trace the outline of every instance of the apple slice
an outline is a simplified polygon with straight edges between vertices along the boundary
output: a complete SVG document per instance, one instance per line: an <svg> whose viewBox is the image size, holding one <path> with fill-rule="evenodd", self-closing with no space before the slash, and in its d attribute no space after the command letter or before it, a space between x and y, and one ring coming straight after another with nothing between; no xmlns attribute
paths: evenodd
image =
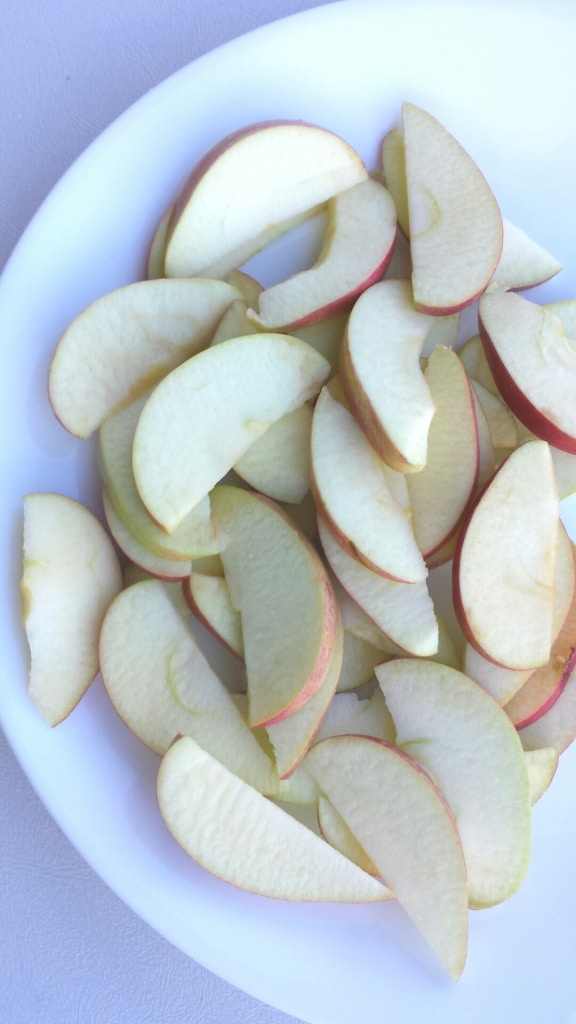
<svg viewBox="0 0 576 1024"><path fill-rule="evenodd" d="M157 790L160 811L169 830L185 852L208 871L231 884L263 896L290 900L348 902L371 902L387 898L388 892L379 882L360 869L308 828L235 775L189 737L182 737L173 744L164 756L158 773Z"/></svg>
<svg viewBox="0 0 576 1024"><path fill-rule="evenodd" d="M432 318L414 309L410 282L388 280L376 284L365 291L356 302L350 315L342 349L340 372L343 387L352 412L379 456L393 468L405 472L420 470L426 461L428 431L434 411L434 405L420 366L420 358L426 335L432 323Z"/></svg>
<svg viewBox="0 0 576 1024"><path fill-rule="evenodd" d="M232 338L239 337L255 333L256 327L247 319L247 313L248 307L244 298L237 298L230 305L225 312L214 333L211 340L210 345L213 346Z"/></svg>
<svg viewBox="0 0 576 1024"><path fill-rule="evenodd" d="M503 451L510 451L517 447L519 441L518 426L515 418L501 398L477 381L472 380L471 384L482 407L486 416L491 434L493 445L496 450Z"/></svg>
<svg viewBox="0 0 576 1024"><path fill-rule="evenodd" d="M532 806L538 801L550 785L557 769L559 761L559 754L552 746L543 748L525 751L525 757L529 780L531 801Z"/></svg>
<svg viewBox="0 0 576 1024"><path fill-rule="evenodd" d="M168 228L173 209L173 204L171 204L159 222L152 238L148 251L146 263L146 278L149 280L159 279L164 277L164 257Z"/></svg>
<svg viewBox="0 0 576 1024"><path fill-rule="evenodd" d="M387 133L382 143L381 154L382 171L385 183L393 197L397 212L398 224L405 237L409 239L410 229L408 199L406 180L406 166L403 134L400 128L396 126Z"/></svg>
<svg viewBox="0 0 576 1024"><path fill-rule="evenodd" d="M576 658L573 654L565 676L562 689L558 697L547 711L529 724L518 730L518 735L525 750L533 750L546 747L553 747L559 754L563 753L576 738Z"/></svg>
<svg viewBox="0 0 576 1024"><path fill-rule="evenodd" d="M37 493L24 496L23 568L21 577L22 617L30 651L29 696L48 725L55 726L71 713L98 672L98 641L100 626L108 605L122 586L122 576L118 559L111 541L98 519L83 505L61 494Z"/></svg>
<svg viewBox="0 0 576 1024"><path fill-rule="evenodd" d="M87 438L108 416L129 404L172 369L207 345L226 308L240 294L232 286L221 281L195 280L168 281L161 279L134 283L107 293L89 306L74 320L61 337L52 360L49 376L49 395L55 414L66 429L81 438Z"/></svg>
<svg viewBox="0 0 576 1024"><path fill-rule="evenodd" d="M330 369L326 360L300 340L276 334L258 334L233 339L199 353L173 371L156 387L142 411L134 437L133 466L138 491L149 512L163 529L171 533L232 467L250 446L273 423L314 396L319 390Z"/></svg>
<svg viewBox="0 0 576 1024"><path fill-rule="evenodd" d="M458 531L477 485L479 466L479 444L474 402L466 373L455 352L443 346L432 351L424 374L435 408L435 412L429 428L427 462L420 472L406 475L412 513L412 523L415 539L425 559L431 558Z"/></svg>
<svg viewBox="0 0 576 1024"><path fill-rule="evenodd" d="M325 568L310 542L270 499L231 486L219 485L210 495L215 522L230 538L221 555L233 605L241 616L249 696L249 721L252 726L268 725L301 708L321 687L333 658L340 626L340 615L336 599Z"/></svg>
<svg viewBox="0 0 576 1024"><path fill-rule="evenodd" d="M559 502L549 446L544 441L531 441L522 445L507 457L475 504L461 532L453 566L454 607L461 627L470 643L487 658L511 669L535 668L548 662L553 638L554 579L559 516Z"/></svg>
<svg viewBox="0 0 576 1024"><path fill-rule="evenodd" d="M263 792L274 793L277 789L277 776L272 762L262 750L228 690L209 665L192 632L189 613L179 586L154 580L135 584L120 594L110 605L102 626L100 642L101 672L107 692L116 710L131 731L144 743L162 756L178 734L189 734L247 782Z"/></svg>
<svg viewBox="0 0 576 1024"><path fill-rule="evenodd" d="M489 286L491 289L495 284L502 288L515 290L529 288L548 281L562 270L562 266L556 258L532 239L527 233L503 217L503 245L499 262Z"/></svg>
<svg viewBox="0 0 576 1024"><path fill-rule="evenodd" d="M120 550L127 558L150 576L166 581L182 581L186 579L192 570L192 563L191 559L179 560L163 558L155 554L141 544L130 531L118 514L104 486L102 492L103 509L110 535Z"/></svg>
<svg viewBox="0 0 576 1024"><path fill-rule="evenodd" d="M572 398L576 384L576 343L566 336L561 319L539 304L509 292L498 291L482 297L479 309L481 338L488 363L500 393L515 416L536 435L564 451L576 454L576 415Z"/></svg>
<svg viewBox="0 0 576 1024"><path fill-rule="evenodd" d="M323 246L314 265L264 290L260 295L257 309L247 314L257 325L267 329L284 329L293 330L315 320L320 320L349 308L359 294L372 284L381 279L391 259L396 232L396 211L392 197L386 188L370 177L342 193L328 201L328 222Z"/></svg>
<svg viewBox="0 0 576 1024"><path fill-rule="evenodd" d="M361 686L373 679L375 666L385 660L388 655L366 640L350 631L344 629L344 653L341 671L337 686L337 692L346 692Z"/></svg>
<svg viewBox="0 0 576 1024"><path fill-rule="evenodd" d="M459 357L472 381L480 383L483 387L495 395L499 395L498 389L486 358L480 335L476 334L466 340L458 350Z"/></svg>
<svg viewBox="0 0 576 1024"><path fill-rule="evenodd" d="M417 309L438 314L455 312L470 304L487 286L500 260L503 241L503 228L500 210L486 180L471 157L437 119L414 104L404 103L402 107L402 127L405 158L414 299Z"/></svg>
<svg viewBox="0 0 576 1024"><path fill-rule="evenodd" d="M376 624L382 632L402 650L422 657L433 655L438 649L438 626L433 605L425 581L408 584L388 579L374 572L347 553L340 545L324 521L319 517L318 527L321 544L329 565L342 586L359 606Z"/></svg>
<svg viewBox="0 0 576 1024"><path fill-rule="evenodd" d="M224 277L305 217L312 216L327 200L367 178L367 171L360 157L351 146L335 134L321 127L300 121L280 120L260 122L240 129L219 142L203 157L192 171L180 192L169 227L165 259L165 272L168 277Z"/></svg>
<svg viewBox="0 0 576 1024"><path fill-rule="evenodd" d="M331 802L325 796L320 796L317 807L318 824L320 833L327 842L368 874L378 877L379 872L347 825L343 818L335 809ZM393 898L393 893L389 890L389 898Z"/></svg>
<svg viewBox="0 0 576 1024"><path fill-rule="evenodd" d="M127 407L109 417L99 430L97 454L100 473L109 499L116 513L137 543L162 560L176 560L181 562L218 553L222 543L211 520L209 496L205 497L185 518L171 535L167 535L151 518L141 499L136 486L132 462L133 441L140 415L151 393L146 392Z"/></svg>
<svg viewBox="0 0 576 1024"><path fill-rule="evenodd" d="M183 582L183 591L184 597L192 613L234 654L243 659L244 652L240 615L232 605L228 584L224 577L192 571Z"/></svg>
<svg viewBox="0 0 576 1024"><path fill-rule="evenodd" d="M294 504L300 503L310 489L310 441L312 426L312 410L309 404L305 403L279 419L260 437L254 442L234 465L234 472L256 490L278 501Z"/></svg>
<svg viewBox="0 0 576 1024"><path fill-rule="evenodd" d="M444 795L457 821L465 856L470 906L481 907L497 904L512 895L523 881L530 857L531 818L529 785L524 755L517 733L502 709L481 687L459 671L430 662L405 659L377 667L376 673L397 731L397 743L429 772Z"/></svg>
<svg viewBox="0 0 576 1024"><path fill-rule="evenodd" d="M315 405L311 436L311 469L313 493L321 515L329 522L332 531L346 550L374 571L391 579L412 583L425 579L426 568L414 536L409 516L395 499L388 482L388 468L377 455L352 414L324 386Z"/></svg>
<svg viewBox="0 0 576 1024"><path fill-rule="evenodd" d="M314 694L297 710L281 719L266 726L266 731L273 748L278 773L281 780L288 778L300 764L319 730L332 702L340 675L343 658L343 629L339 620L334 649L331 660L321 684Z"/></svg>
<svg viewBox="0 0 576 1024"><path fill-rule="evenodd" d="M233 268L227 276L227 281L241 292L244 301L247 307L252 307L257 304L260 295L263 290L263 285L252 276L245 271L238 268Z"/></svg>
<svg viewBox="0 0 576 1024"><path fill-rule="evenodd" d="M370 697L360 698L356 693L336 693L332 700L316 737L316 742L338 735L364 735L394 744L396 739L396 734L393 720L387 708L381 689L376 687Z"/></svg>
<svg viewBox="0 0 576 1024"><path fill-rule="evenodd" d="M305 759L306 768L316 777L322 790L363 848L383 879L452 978L459 978L464 966L467 947L467 883L462 846L453 817L441 793L421 766L401 750L376 739L359 736L339 736L316 744Z"/></svg>

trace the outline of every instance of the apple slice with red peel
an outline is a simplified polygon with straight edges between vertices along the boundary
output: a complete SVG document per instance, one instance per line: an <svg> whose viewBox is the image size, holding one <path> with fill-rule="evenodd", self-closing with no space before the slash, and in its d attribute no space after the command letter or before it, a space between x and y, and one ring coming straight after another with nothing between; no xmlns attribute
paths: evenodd
<svg viewBox="0 0 576 1024"><path fill-rule="evenodd" d="M275 761L280 780L284 780L291 775L300 764L317 734L328 711L334 696L341 671L343 656L343 629L339 620L334 649L330 663L320 686L304 705L280 720L266 726L266 731L274 752Z"/></svg>
<svg viewBox="0 0 576 1024"><path fill-rule="evenodd" d="M353 415L324 386L315 405L311 433L311 468L312 490L321 515L325 518L345 550L375 572L392 579L410 583L422 581L426 575L424 560L416 542L409 516L396 500L389 486L387 468L375 452Z"/></svg>
<svg viewBox="0 0 576 1024"><path fill-rule="evenodd" d="M298 339L277 334L257 334L229 340L199 353L170 373L154 390L143 409L135 433L133 448L133 467L138 491L152 518L168 533L172 532L226 474L250 446L269 426L316 394L330 371L328 361Z"/></svg>
<svg viewBox="0 0 576 1024"><path fill-rule="evenodd" d="M503 667L486 658L470 644L466 644L463 663L464 671L474 679L502 705L507 705L533 675L537 675L541 672L549 676L551 664L556 662L555 654L561 653L562 665L569 654L564 643L560 639L561 634L569 640L571 631L576 638L576 622L571 627L567 619L571 613L574 601L576 575L573 547L564 525L560 522L558 528L554 583L552 634L554 638L549 661L540 669L516 670Z"/></svg>
<svg viewBox="0 0 576 1024"><path fill-rule="evenodd" d="M22 602L22 619L30 651L30 661L28 691L32 702L49 725L56 726L72 712L98 672L98 641L100 626L108 605L122 587L122 574L114 546L100 522L87 507L63 495L50 493L34 493L24 497L23 565L20 586Z"/></svg>
<svg viewBox="0 0 576 1024"><path fill-rule="evenodd" d="M165 258L165 272L168 277L224 277L301 220L314 214L327 200L367 178L367 171L360 157L350 145L337 135L321 127L300 121L261 121L233 132L205 154L192 171L178 196L169 227ZM230 204L232 194L237 200Z"/></svg>
<svg viewBox="0 0 576 1024"><path fill-rule="evenodd" d="M157 792L160 811L169 830L188 855L210 872L226 882L259 895L287 900L335 902L371 902L388 898L388 892L381 883L360 869L308 828L231 772L190 737L183 736L170 747L163 759L158 773Z"/></svg>
<svg viewBox="0 0 576 1024"><path fill-rule="evenodd" d="M332 661L340 627L340 613L330 580L319 556L308 540L271 500L235 487L220 484L211 494L212 511L216 524L230 538L221 555L233 605L241 616L249 696L249 721L252 726L268 725L298 710L320 689Z"/></svg>
<svg viewBox="0 0 576 1024"><path fill-rule="evenodd" d="M49 396L56 416L67 430L81 438L88 438L108 416L129 404L175 367L208 345L211 337L225 310L239 294L235 288L221 281L191 280L168 281L160 279L133 283L108 293L90 305L74 320L61 337L52 360L49 376Z"/></svg>
<svg viewBox="0 0 576 1024"><path fill-rule="evenodd" d="M412 513L412 526L419 549L427 560L443 547L458 530L476 489L479 469L479 444L474 402L466 373L455 351L442 346L433 350L426 367L425 376L435 408L428 435L427 462L420 472L406 475Z"/></svg>
<svg viewBox="0 0 576 1024"><path fill-rule="evenodd" d="M548 445L542 441L532 441L522 445L507 457L475 504L460 534L453 567L454 608L461 627L469 642L488 659L511 669L535 668L548 662L553 638L554 582L559 515L559 503L553 465Z"/></svg>
<svg viewBox="0 0 576 1024"><path fill-rule="evenodd" d="M109 500L119 518L137 543L160 560L174 560L181 562L214 554L220 550L221 542L211 520L209 497L205 497L186 517L171 535L167 535L151 518L141 499L136 486L132 462L133 441L140 416L151 392L147 392L128 406L108 418L99 430L97 452L99 471Z"/></svg>
<svg viewBox="0 0 576 1024"><path fill-rule="evenodd" d="M382 278L391 259L396 232L396 211L392 197L386 188L370 177L341 193L327 203L328 222L324 242L318 258L313 266L269 287L261 293L257 307L248 314L255 324L266 329L293 330L315 320L320 320L350 308L357 296L369 286Z"/></svg>
<svg viewBox="0 0 576 1024"><path fill-rule="evenodd" d="M225 578L193 571L183 582L183 591L184 597L192 613L234 654L243 659L244 653L240 615L232 605L229 588Z"/></svg>
<svg viewBox="0 0 576 1024"><path fill-rule="evenodd" d="M374 572L347 553L340 545L324 521L319 517L318 524L319 536L325 556L332 570L344 589L386 636L405 652L425 657L435 654L438 648L438 626L433 605L425 581L408 584L388 579Z"/></svg>
<svg viewBox="0 0 576 1024"><path fill-rule="evenodd" d="M440 315L457 311L469 304L482 293L492 277L500 259L503 241L502 217L497 203L484 177L471 157L437 119L414 104L404 103L402 107L402 122L412 264L412 283L416 308Z"/></svg>
<svg viewBox="0 0 576 1024"><path fill-rule="evenodd" d="M420 358L426 335L432 323L432 317L415 310L410 282L386 280L367 289L356 302L350 315L342 349L340 372L343 387L352 412L379 456L393 468L403 472L418 471L426 463L428 431L434 411L434 406L420 366Z"/></svg>
<svg viewBox="0 0 576 1024"><path fill-rule="evenodd" d="M572 654L572 662L569 667L563 682L563 687L558 697L549 709L530 724L518 730L518 734L525 750L533 750L545 747L552 747L561 755L576 738L576 663L576 657Z"/></svg>
<svg viewBox="0 0 576 1024"><path fill-rule="evenodd" d="M291 504L299 504L310 490L310 443L313 413L309 404L305 403L279 419L259 438L254 442L234 465L235 473L252 487L275 500Z"/></svg>
<svg viewBox="0 0 576 1024"><path fill-rule="evenodd" d="M316 744L308 754L304 765L316 778L322 790L360 844L384 881L451 977L457 979L464 968L467 946L467 895L466 872L461 842L454 819L442 794L424 769L403 751L379 740L360 736L338 736Z"/></svg>
<svg viewBox="0 0 576 1024"><path fill-rule="evenodd" d="M189 620L189 612L179 586L154 580L135 584L121 593L110 605L102 626L100 641L101 672L106 689L118 714L139 739L161 756L180 733L196 737L201 744L247 782L264 792L271 794L277 791L277 776L272 762L262 750L226 687L211 668L194 637Z"/></svg>
<svg viewBox="0 0 576 1024"><path fill-rule="evenodd" d="M457 821L466 863L470 906L492 906L511 896L523 882L530 856L531 820L529 785L524 755L517 733L502 708L477 684L461 672L432 662L404 659L377 667L376 673L397 731L397 743L429 772L442 792Z"/></svg>
<svg viewBox="0 0 576 1024"><path fill-rule="evenodd" d="M121 552L131 561L150 576L166 581L182 581L186 579L192 570L192 559L176 560L172 558L162 558L144 547L125 524L116 511L115 507L104 486L102 492L103 509L108 529L111 536Z"/></svg>
<svg viewBox="0 0 576 1024"><path fill-rule="evenodd" d="M552 747L546 747L537 749L525 751L525 757L530 786L531 804L535 804L549 787L553 779L559 763L559 753Z"/></svg>
<svg viewBox="0 0 576 1024"><path fill-rule="evenodd" d="M560 449L576 454L576 414L572 399L576 385L576 343L566 336L562 322L555 314L536 303L510 292L497 291L483 296L479 305L480 331L486 357L498 389L512 412L534 434Z"/></svg>

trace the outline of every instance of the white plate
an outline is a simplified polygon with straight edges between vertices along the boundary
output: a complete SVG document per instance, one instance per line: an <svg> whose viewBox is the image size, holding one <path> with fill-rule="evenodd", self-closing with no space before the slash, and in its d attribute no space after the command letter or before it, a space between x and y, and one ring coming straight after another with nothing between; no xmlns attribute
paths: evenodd
<svg viewBox="0 0 576 1024"><path fill-rule="evenodd" d="M30 490L62 490L92 505L97 494L92 447L72 440L54 421L46 401L46 370L58 334L91 299L140 275L150 234L192 162L215 140L237 126L264 117L304 117L340 131L373 165L382 135L394 121L404 97L422 104L441 118L476 157L491 182L505 212L563 260L567 270L538 295L553 298L576 296L574 185L576 178L576 121L572 115L575 86L576 19L569 5L512 6L360 2L318 8L248 35L197 61L148 94L105 132L73 166L41 208L19 244L0 284L0 318L4 330L1 380L3 495L2 505L1 724L22 765L53 817L92 867L133 909L177 946L232 983L280 1009L319 1024L398 1021L456 1024L480 1020L567 1024L576 1020L574 945L576 929L576 822L574 794L576 750L565 753L554 785L535 809L533 861L524 887L510 902L472 916L468 966L458 986L445 982L394 906L338 907L287 905L239 893L198 870L166 835L154 802L156 761L121 725L97 682L69 720L53 731L44 726L26 699L26 647L18 624L22 494Z"/></svg>

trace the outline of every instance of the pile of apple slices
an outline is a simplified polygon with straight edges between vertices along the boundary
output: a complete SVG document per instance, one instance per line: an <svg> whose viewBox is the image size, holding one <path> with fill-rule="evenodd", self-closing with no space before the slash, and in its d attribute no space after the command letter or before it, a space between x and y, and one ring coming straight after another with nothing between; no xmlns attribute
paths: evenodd
<svg viewBox="0 0 576 1024"><path fill-rule="evenodd" d="M147 279L107 294L87 308L64 332L51 363L49 389L54 412L66 429L82 439L95 433L107 531L85 507L63 495L29 494L24 503L23 617L31 652L30 696L51 726L70 713L99 669L113 705L129 728L161 758L157 789L160 812L171 833L193 859L228 882L277 899L359 902L397 899L451 977L458 978L466 961L468 909L497 905L517 891L528 869L532 806L551 782L561 753L576 736L576 552L560 518L560 500L576 490L576 299L541 307L517 293L562 269L554 258L504 217L474 160L433 116L407 102L398 125L383 138L381 167L371 173L351 146L332 132L304 122L266 122L235 132L201 159L159 225L147 255ZM324 243L312 265L264 289L243 267L250 257L305 220L324 217ZM461 343L461 310L478 312L478 333ZM250 196L234 204L237 180L251 181ZM237 670L216 669L223 651ZM204 645L200 623L219 644Z"/></svg>

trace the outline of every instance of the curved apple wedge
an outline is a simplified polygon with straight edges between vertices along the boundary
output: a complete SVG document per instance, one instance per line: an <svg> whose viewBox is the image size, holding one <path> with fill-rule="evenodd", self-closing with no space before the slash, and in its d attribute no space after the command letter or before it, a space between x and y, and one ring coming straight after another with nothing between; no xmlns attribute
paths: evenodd
<svg viewBox="0 0 576 1024"><path fill-rule="evenodd" d="M473 160L457 141L432 115L411 103L404 103L402 109L402 128L404 144L414 299L417 308L438 314L457 311L469 304L481 293L489 282L500 259L503 242L503 228L500 210L486 180Z"/></svg>
<svg viewBox="0 0 576 1024"><path fill-rule="evenodd" d="M425 559L429 559L450 541L459 528L476 488L479 470L479 443L474 401L467 375L455 352L443 346L435 348L430 357L424 374L436 409L429 428L426 465L419 472L406 475L412 513L412 525L416 541Z"/></svg>
<svg viewBox="0 0 576 1024"><path fill-rule="evenodd" d="M510 292L496 291L482 297L479 306L479 323L484 352L498 389L512 412L532 432L556 447L570 453L576 453L576 413L573 398L576 387L576 343L567 336L561 319L552 311L523 297Z"/></svg>
<svg viewBox="0 0 576 1024"><path fill-rule="evenodd" d="M411 285L406 281L388 280L371 286L357 300L350 315L342 347L340 373L343 387L352 412L378 454L393 468L404 472L417 471L426 463L428 431L434 411L434 405L420 365L420 358L426 335L434 319L414 309Z"/></svg>
<svg viewBox="0 0 576 1024"><path fill-rule="evenodd" d="M313 546L295 525L270 499L232 486L220 485L211 492L212 511L216 524L230 539L221 554L232 602L241 618L249 697L249 721L252 726L268 725L298 710L321 688L333 658L340 630L340 613L327 571Z"/></svg>
<svg viewBox="0 0 576 1024"><path fill-rule="evenodd" d="M151 516L168 532L172 532L234 465L255 440L274 422L315 396L331 370L327 361L304 342L289 336L262 333L231 339L201 352L170 373L153 391L141 414L134 437L133 466L138 491Z"/></svg>
<svg viewBox="0 0 576 1024"><path fill-rule="evenodd" d="M392 579L412 583L425 580L426 566L415 539L409 514L397 501L389 485L389 467L378 457L355 418L330 392L329 388L324 386L314 408L311 436L311 468L312 488L316 503L344 548L375 572Z"/></svg>
<svg viewBox="0 0 576 1024"><path fill-rule="evenodd" d="M167 277L224 277L305 217L313 215L321 205L340 192L368 178L366 168L357 152L339 136L321 127L296 120L262 121L240 129L216 144L192 170L178 197L168 230L164 270Z"/></svg>
<svg viewBox="0 0 576 1024"><path fill-rule="evenodd" d="M258 325L268 329L292 330L311 322L331 316L350 307L359 294L383 276L392 256L396 232L396 212L392 197L386 188L373 179L369 178L331 199L327 206L328 222L324 243L317 261L309 268L262 291L256 311L249 311L248 316Z"/></svg>
<svg viewBox="0 0 576 1024"><path fill-rule="evenodd" d="M247 782L263 792L277 792L277 773L241 714L228 690L211 668L196 641L189 623L189 614L179 586L153 580L134 584L120 594L110 606L102 626L100 642L101 672L107 692L120 717L139 739L161 756L180 733L196 737L205 749L211 752Z"/></svg>
<svg viewBox="0 0 576 1024"><path fill-rule="evenodd" d="M29 696L48 724L55 726L72 711L98 672L98 641L101 622L109 604L122 587L122 574L113 544L98 519L83 505L61 494L37 493L24 496L23 568L20 585L22 601L22 620L30 649Z"/></svg>
<svg viewBox="0 0 576 1024"><path fill-rule="evenodd" d="M110 415L131 402L175 367L209 344L212 334L226 309L240 294L236 288L224 282L209 280L167 280L159 279L133 283L106 294L87 307L70 325L60 339L52 360L49 377L49 395L55 414L66 429L81 438L87 438Z"/></svg>
<svg viewBox="0 0 576 1024"><path fill-rule="evenodd" d="M319 516L318 527L321 544L330 567L344 589L386 636L405 653L426 657L436 653L439 641L439 630L433 604L425 580L418 583L405 583L388 579L374 572L347 553L338 542L325 522Z"/></svg>
<svg viewBox="0 0 576 1024"><path fill-rule="evenodd" d="M391 890L450 976L456 980L463 970L467 953L468 911L466 872L461 842L454 819L443 796L425 770L403 751L382 741L362 736L340 736L319 742L311 749L304 763Z"/></svg>
<svg viewBox="0 0 576 1024"><path fill-rule="evenodd" d="M552 460L548 445L542 441L530 441L520 446L506 458L476 502L460 534L453 565L454 606L460 625L468 640L487 658L511 669L535 668L548 662L553 636L554 582L559 516L559 501Z"/></svg>
<svg viewBox="0 0 576 1024"><path fill-rule="evenodd" d="M492 906L510 897L521 885L529 863L531 836L531 808L529 784L523 750L517 733L502 708L476 683L459 671L431 662L403 659L377 667L376 673L397 731L397 743L429 772L442 792L457 822L465 857L470 905L474 907Z"/></svg>
<svg viewBox="0 0 576 1024"><path fill-rule="evenodd" d="M308 828L240 779L189 737L181 737L165 753L158 773L157 792L160 811L169 830L188 855L210 872L228 883L263 896L287 900L344 902L372 902L387 898L388 892L381 883L364 872Z"/></svg>

